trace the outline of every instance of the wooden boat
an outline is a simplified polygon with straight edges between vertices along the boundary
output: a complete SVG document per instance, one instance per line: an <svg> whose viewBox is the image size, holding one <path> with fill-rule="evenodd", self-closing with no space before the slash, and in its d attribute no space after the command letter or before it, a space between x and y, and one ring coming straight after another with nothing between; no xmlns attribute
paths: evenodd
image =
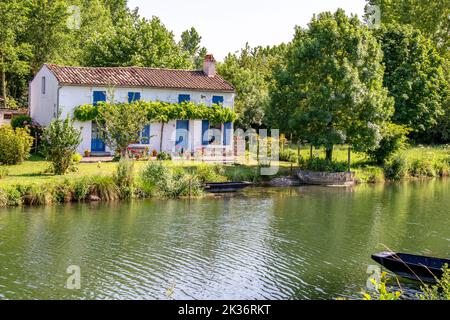
<svg viewBox="0 0 450 320"><path fill-rule="evenodd" d="M224 193L237 192L242 190L254 184L247 182L227 182L225 183L206 183L204 188L206 192L213 193Z"/></svg>
<svg viewBox="0 0 450 320"><path fill-rule="evenodd" d="M446 263L450 267L450 259L445 259L401 253L383 252L372 255L372 259L379 263L387 269L399 276L405 278L430 283L436 283L436 280L441 278L443 273L442 269Z"/></svg>

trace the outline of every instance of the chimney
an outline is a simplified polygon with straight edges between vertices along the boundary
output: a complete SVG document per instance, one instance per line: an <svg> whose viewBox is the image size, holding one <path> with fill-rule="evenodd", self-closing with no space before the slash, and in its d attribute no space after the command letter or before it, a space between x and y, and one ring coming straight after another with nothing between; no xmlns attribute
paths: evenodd
<svg viewBox="0 0 450 320"><path fill-rule="evenodd" d="M213 55L211 54L207 54L204 59L203 72L209 77L214 77L216 74L216 69L215 65L216 61Z"/></svg>

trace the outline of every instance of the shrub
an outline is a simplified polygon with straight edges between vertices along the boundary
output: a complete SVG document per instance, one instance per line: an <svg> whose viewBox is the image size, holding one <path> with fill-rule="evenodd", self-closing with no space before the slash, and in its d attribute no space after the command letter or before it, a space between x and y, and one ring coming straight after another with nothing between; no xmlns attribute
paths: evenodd
<svg viewBox="0 0 450 320"><path fill-rule="evenodd" d="M140 181L141 189L146 195L155 196L160 196L170 198L175 198L189 196L196 196L202 194L202 184L198 176L194 174L188 174L182 168L175 169L171 169L164 166L159 162L150 162L141 174Z"/></svg>
<svg viewBox="0 0 450 320"><path fill-rule="evenodd" d="M325 159L317 158L310 158L312 159L305 160L301 160L300 163L300 167L305 170L313 171L318 172L344 172L348 171L348 162L330 161Z"/></svg>
<svg viewBox="0 0 450 320"><path fill-rule="evenodd" d="M384 173L386 178L392 180L399 180L403 178L407 175L408 171L408 163L406 159L400 155L398 155L384 165Z"/></svg>
<svg viewBox="0 0 450 320"><path fill-rule="evenodd" d="M411 176L416 177L436 177L437 174L433 162L428 159L416 159L411 162L411 163L408 171Z"/></svg>
<svg viewBox="0 0 450 320"><path fill-rule="evenodd" d="M286 150L282 150L279 155L279 160L282 161L297 163L298 161L298 154L292 150L288 149L284 149Z"/></svg>
<svg viewBox="0 0 450 320"><path fill-rule="evenodd" d="M157 156L157 160L161 161L165 161L172 160L172 159L171 155L165 152L160 152Z"/></svg>
<svg viewBox="0 0 450 320"><path fill-rule="evenodd" d="M365 168L358 170L357 171L357 178L359 183L380 183L385 181L384 173L382 168L376 167L365 167Z"/></svg>
<svg viewBox="0 0 450 320"><path fill-rule="evenodd" d="M438 280L436 285L432 286L425 285L427 286L422 287L423 295L419 295L421 300L450 300L450 269L448 265L443 266L443 273L442 278Z"/></svg>
<svg viewBox="0 0 450 320"><path fill-rule="evenodd" d="M140 176L140 186L143 192L147 195L151 196L156 195L161 188L168 183L165 181L171 179L170 171L167 167L163 166L161 162L149 162L149 164L145 167Z"/></svg>
<svg viewBox="0 0 450 320"><path fill-rule="evenodd" d="M72 183L70 183L70 181L66 179L61 183L56 184L53 189L53 198L55 202L64 203L71 202L73 199L74 191Z"/></svg>
<svg viewBox="0 0 450 320"><path fill-rule="evenodd" d="M404 126L399 125L390 123L392 124L388 124L382 139L378 148L367 152L370 158L378 164L383 164L393 156L396 152L405 147L407 140L407 136L411 130Z"/></svg>
<svg viewBox="0 0 450 320"><path fill-rule="evenodd" d="M27 205L34 206L49 204L53 202L52 188L48 185L29 185L27 186L18 186L17 189L20 193L23 204Z"/></svg>
<svg viewBox="0 0 450 320"><path fill-rule="evenodd" d="M118 163L116 171L113 176L114 180L120 191L121 199L128 199L132 197L134 192L134 166L133 162L127 159L123 158Z"/></svg>
<svg viewBox="0 0 450 320"><path fill-rule="evenodd" d="M69 117L62 121L59 117L52 121L49 127L45 128L42 136L43 148L43 152L47 160L51 162L53 172L58 175L63 175L74 165L72 156L75 154L76 149L81 142L81 131L75 128L74 127L72 121Z"/></svg>
<svg viewBox="0 0 450 320"><path fill-rule="evenodd" d="M25 128L21 128L13 129L10 125L0 126L0 163L11 165L19 164L29 157L31 148L34 140L29 134L29 130Z"/></svg>
<svg viewBox="0 0 450 320"><path fill-rule="evenodd" d="M208 182L213 183L225 182L227 181L227 177L225 177L225 173L223 167L216 165L200 164L196 169L196 174L198 178L203 184Z"/></svg>
<svg viewBox="0 0 450 320"><path fill-rule="evenodd" d="M371 280L372 284L373 284L375 289L371 292L363 292L363 300L399 300L404 292L399 291L395 291L393 292L387 289L387 282L389 279L386 272L381 273L381 278L379 282L378 282L374 279Z"/></svg>
<svg viewBox="0 0 450 320"><path fill-rule="evenodd" d="M82 161L83 157L81 154L77 153L76 153L72 155L72 163L74 164L78 164Z"/></svg>
<svg viewBox="0 0 450 320"><path fill-rule="evenodd" d="M11 187L10 188L0 189L0 207L5 207L10 206L8 207L18 206L22 203L21 196L20 192L15 188Z"/></svg>
<svg viewBox="0 0 450 320"><path fill-rule="evenodd" d="M88 197L90 190L90 179L85 177L84 178L78 179L73 182L73 200L77 201L81 201L86 199Z"/></svg>
<svg viewBox="0 0 450 320"><path fill-rule="evenodd" d="M116 200L120 198L120 191L115 183L113 178L105 176L98 176L93 178L92 178L89 192L93 195L98 196L101 200L108 201Z"/></svg>
<svg viewBox="0 0 450 320"><path fill-rule="evenodd" d="M4 167L0 167L0 179L5 178L7 175L8 177L9 171L8 169Z"/></svg>
<svg viewBox="0 0 450 320"><path fill-rule="evenodd" d="M11 125L14 129L19 128L24 128L32 124L32 118L26 115L18 115L20 116L15 116L11 121Z"/></svg>

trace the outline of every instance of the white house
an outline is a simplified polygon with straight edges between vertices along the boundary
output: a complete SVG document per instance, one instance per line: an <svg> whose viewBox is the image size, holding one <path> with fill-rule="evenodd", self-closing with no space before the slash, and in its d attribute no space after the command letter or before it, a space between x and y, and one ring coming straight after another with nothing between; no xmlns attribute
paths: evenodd
<svg viewBox="0 0 450 320"><path fill-rule="evenodd" d="M188 101L209 105L213 104L222 104L224 108L234 108L235 91L233 86L216 74L214 57L208 54L205 59L203 71L180 70L136 67L73 67L45 64L30 83L29 94L29 105L31 117L39 124L46 126L60 113L62 117L73 116L73 112L76 107L86 104L94 104L101 101L129 102L138 99L149 101L163 101L173 103ZM216 125L204 120L180 120L168 122L164 127L162 151L173 153L180 150L195 152L212 144L232 148L232 123ZM96 123L90 122L75 122L75 126L82 130L82 142L77 151L82 154L87 150L95 154L106 154L110 152L100 138ZM148 147L149 151L155 150L160 152L160 141L161 123L151 123L140 135L138 146ZM208 138L211 131L214 136L213 140Z"/></svg>

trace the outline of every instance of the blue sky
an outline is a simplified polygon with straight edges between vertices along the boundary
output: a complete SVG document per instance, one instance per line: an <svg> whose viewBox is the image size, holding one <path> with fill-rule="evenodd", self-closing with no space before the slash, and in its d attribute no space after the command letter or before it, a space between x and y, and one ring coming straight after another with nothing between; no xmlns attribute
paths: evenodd
<svg viewBox="0 0 450 320"><path fill-rule="evenodd" d="M208 48L209 52L214 54L221 61L227 53L236 51L243 47L247 41L251 46L262 45L273 45L292 40L294 25L306 26L314 13L319 13L323 11L334 11L338 8L343 8L348 13L354 13L362 16L365 4L365 0L226 0L220 1L206 0L129 0L129 8L139 7L141 15L148 18L158 15L169 30L173 31L178 41L181 32L193 26L198 30L202 37L202 45Z"/></svg>

